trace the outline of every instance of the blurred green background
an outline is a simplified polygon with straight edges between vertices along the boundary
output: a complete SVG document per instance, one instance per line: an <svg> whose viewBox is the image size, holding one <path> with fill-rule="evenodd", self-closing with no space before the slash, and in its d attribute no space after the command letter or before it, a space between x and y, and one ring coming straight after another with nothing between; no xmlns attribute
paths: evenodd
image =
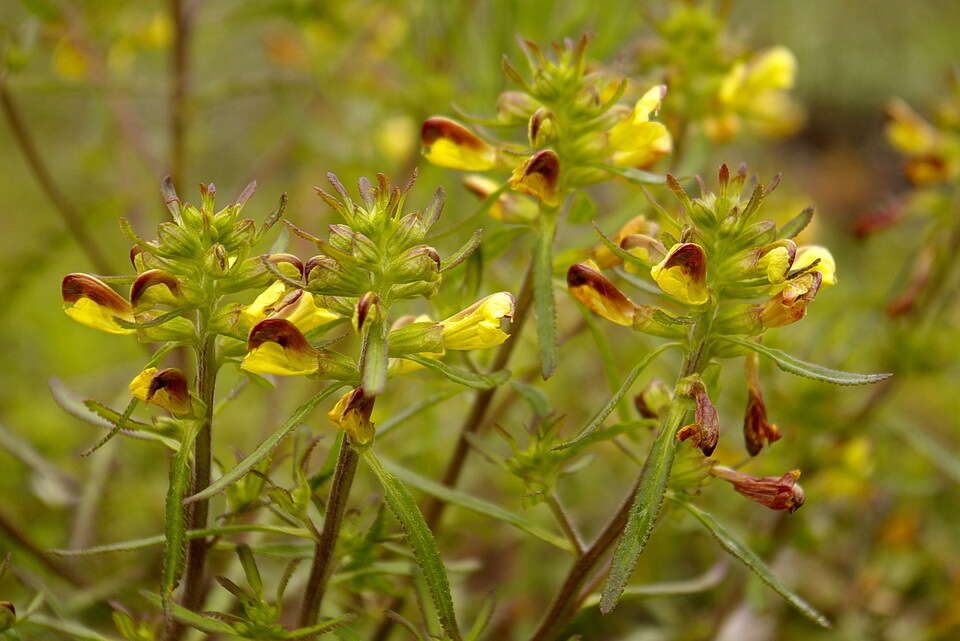
<svg viewBox="0 0 960 641"><path fill-rule="evenodd" d="M832 389L763 368L768 408L786 436L750 470L760 475L802 467L808 506L788 519L742 500L726 487L709 487L702 501L737 526L794 586L835 622L834 631L815 630L739 569L731 568L717 588L693 596L631 601L606 621L588 611L579 623L587 641L676 639L917 641L960 637L960 561L956 450L960 438L956 317L918 337L882 313L919 241L910 222L866 241L853 237L852 222L907 190L897 155L883 141L883 107L889 97L898 95L921 108L946 91L946 70L960 59L960 3L949 0L837 2L829 0L736 1L729 29L750 48L786 44L800 61L796 96L808 112L805 126L795 137L774 143L751 141L705 151L695 171L712 176L719 162L747 162L763 177L785 172L777 201L787 215L813 203L819 215L812 239L832 247L841 284L821 295L788 343L793 354L833 366L875 372L909 352L903 381L868 422L855 419L872 390ZM260 187L244 212L261 219L287 191L292 221L316 232L333 218L311 189L333 170L348 184L380 170L402 182L417 165L422 173L409 203L421 207L437 185L447 188L446 225L468 215L477 206L453 172L419 163L419 122L456 104L472 113L489 113L505 83L498 66L502 52L518 59L515 34L543 42L587 31L595 35L590 56L627 70L635 43L651 35L645 16L664 14L664 3L559 1L193 1L182 162L172 159L170 113L172 27L166 2L7 0L0 4L0 41L7 71L3 83L43 164L117 274L128 268L128 246L115 221L123 215L146 237L165 215L157 188L162 175L177 172L181 195L196 201L194 184L213 180L225 202L254 178ZM69 271L94 271L25 159L8 119L0 127L0 354L0 431L0 513L43 548L123 540L160 532L167 461L148 443L126 439L86 460L78 452L100 436L96 429L66 414L49 392L52 378L77 396L119 404L143 357L138 345L73 324L60 310L59 279ZM453 509L442 549L450 559L477 559L479 570L456 579L459 605L472 614L483 594L496 586L505 623L498 639L519 638L535 623L566 565L543 561L552 552L506 528ZM271 390L248 389L220 420L217 454L229 462L233 448L249 451L308 395L310 382L292 379ZM541 388L573 429L608 395L596 346L585 333L563 344L561 373ZM685 520L671 517L655 538L636 575L649 583L695 576L723 555L717 546ZM386 455L432 475L445 458L470 396L466 392L384 439ZM587 534L594 533L625 491L633 471L611 451L563 487ZM143 552L72 561L73 570L86 577L151 582L160 568L158 553ZM477 456L464 488L520 510L519 486ZM727 431L717 457L736 463L743 396L737 370L718 403ZM518 246L489 266L480 293L517 287L525 246ZM642 209L622 206L624 189L598 192L601 225L609 231ZM622 374L645 348L629 331L606 325ZM426 388L415 378L376 409L385 417ZM561 234L561 250L593 244L589 226ZM0 599L23 599L27 593L8 576L0 585ZM500 418L506 428L517 430L526 412L521 404ZM905 420L933 442L913 439L888 426ZM80 604L87 621L105 623L108 609ZM561 297L561 327L575 326L577 311ZM527 336L516 370L534 363L533 339ZM358 506L363 520L374 490L367 479ZM309 423L315 432L332 434L319 411ZM294 241L291 250L308 257L311 249ZM14 560L40 572L28 555ZM146 611L146 604L130 597L128 606ZM80 502L94 517L76 515Z"/></svg>

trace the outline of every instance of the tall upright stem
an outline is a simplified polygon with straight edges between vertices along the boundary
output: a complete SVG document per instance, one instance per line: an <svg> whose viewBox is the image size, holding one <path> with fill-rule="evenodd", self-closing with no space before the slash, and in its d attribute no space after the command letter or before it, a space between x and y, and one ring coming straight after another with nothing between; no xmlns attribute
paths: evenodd
<svg viewBox="0 0 960 641"><path fill-rule="evenodd" d="M187 99L189 91L189 59L192 24L191 14L187 5L189 0L169 0L169 11L171 20L174 26L174 41L171 53L170 68L171 85L169 98L170 162L170 175L175 187L180 189L185 173L186 149L186 135L188 128L188 110Z"/></svg>
<svg viewBox="0 0 960 641"><path fill-rule="evenodd" d="M197 349L197 395L205 406L205 413L201 427L194 442L194 461L191 494L195 494L210 485L211 464L212 421L217 369L215 348L216 344L216 335L209 335L202 339ZM196 611L202 608L205 592L204 569L208 547L206 539L198 538L190 541L188 545L182 604L186 608ZM207 526L209 505L207 499L190 504L187 518L187 529L202 529Z"/></svg>
<svg viewBox="0 0 960 641"><path fill-rule="evenodd" d="M358 454L348 438L343 438L330 490L321 536L315 547L313 563L301 608L299 622L299 627L308 627L316 624L326 587L333 568L332 560L358 462Z"/></svg>

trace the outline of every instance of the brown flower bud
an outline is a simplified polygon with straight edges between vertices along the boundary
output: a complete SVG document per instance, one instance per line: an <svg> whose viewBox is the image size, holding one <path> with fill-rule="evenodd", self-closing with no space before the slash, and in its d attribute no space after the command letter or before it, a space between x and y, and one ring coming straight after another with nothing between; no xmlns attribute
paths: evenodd
<svg viewBox="0 0 960 641"><path fill-rule="evenodd" d="M800 470L792 470L781 476L756 477L738 472L728 467L722 466L716 466L711 469L711 474L731 483L736 491L754 501L774 510L787 510L792 513L801 507L806 499L802 488L797 482L800 476Z"/></svg>

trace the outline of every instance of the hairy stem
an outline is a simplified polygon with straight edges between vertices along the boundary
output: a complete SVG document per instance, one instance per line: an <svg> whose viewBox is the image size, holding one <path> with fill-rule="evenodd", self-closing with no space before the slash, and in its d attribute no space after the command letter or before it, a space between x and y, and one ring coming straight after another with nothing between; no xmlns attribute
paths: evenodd
<svg viewBox="0 0 960 641"><path fill-rule="evenodd" d="M68 231L98 273L103 274L113 273L110 263L88 230L81 215L71 204L54 180L32 136L27 128L20 111L7 87L5 79L0 73L0 107L19 147L34 177L59 214Z"/></svg>
<svg viewBox="0 0 960 641"><path fill-rule="evenodd" d="M332 561L343 518L358 462L358 455L348 438L344 438L342 443L331 485L321 536L315 547L313 563L304 595L299 618L299 627L308 627L317 624L321 604L333 566Z"/></svg>
<svg viewBox="0 0 960 641"><path fill-rule="evenodd" d="M560 500L559 496L554 491L547 494L545 500L559 525L569 540L578 556L583 554L586 548L586 545L571 518L568 512Z"/></svg>

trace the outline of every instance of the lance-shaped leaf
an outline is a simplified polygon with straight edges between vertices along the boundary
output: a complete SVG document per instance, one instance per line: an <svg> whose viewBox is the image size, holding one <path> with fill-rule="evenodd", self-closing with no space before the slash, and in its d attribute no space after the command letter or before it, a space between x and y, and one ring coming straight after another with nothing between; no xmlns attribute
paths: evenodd
<svg viewBox="0 0 960 641"><path fill-rule="evenodd" d="M649 353L631 369L622 384L608 401L589 421L574 438L556 447L555 449L563 449L573 446L589 436L597 430L614 410L620 401L627 393L641 373L662 353L672 348L681 347L681 343L667 343L655 349Z"/></svg>
<svg viewBox="0 0 960 641"><path fill-rule="evenodd" d="M189 457L192 450L192 445L201 425L199 421L191 421L178 450L170 464L169 481L165 507L165 541L161 587L161 598L164 615L167 619L171 615L172 595L180 581L184 567L186 552L186 516L183 501L190 479Z"/></svg>
<svg viewBox="0 0 960 641"><path fill-rule="evenodd" d="M811 620L823 627L827 628L831 627L829 620L785 585L771 570L756 553L741 542L725 527L718 522L713 516L688 502L674 499L694 516L702 525L708 529L726 551L736 558L794 607Z"/></svg>
<svg viewBox="0 0 960 641"><path fill-rule="evenodd" d="M660 431L652 447L642 470L636 494L628 516L627 523L614 552L611 569L603 588L600 606L601 612L607 614L613 610L627 585L638 560L652 533L661 510L670 476L677 447L676 432L688 411L685 403L675 402L661 423Z"/></svg>
<svg viewBox="0 0 960 641"><path fill-rule="evenodd" d="M228 638L236 636L236 631L228 624L220 620L198 614L177 604L170 604L170 612L174 618L196 629L209 634L224 635ZM140 592L144 598L150 602L165 607L162 597L146 591Z"/></svg>
<svg viewBox="0 0 960 641"><path fill-rule="evenodd" d="M553 244L556 231L556 214L552 211L542 210L540 221L540 232L536 241L533 269L534 290L533 294L537 325L538 341L542 375L544 379L549 378L557 368L559 361L556 312L552 278L553 258Z"/></svg>
<svg viewBox="0 0 960 641"><path fill-rule="evenodd" d="M379 317L369 319L364 323L363 332L364 337L361 360L362 385L366 393L371 396L376 396L382 392L386 383L389 351L387 338L388 328L384 319Z"/></svg>
<svg viewBox="0 0 960 641"><path fill-rule="evenodd" d="M272 452L283 438L299 426L318 404L342 387L342 383L334 383L324 389L298 408L281 427L259 445L256 449L233 468L200 492L185 499L183 503L190 503L207 499L222 491L241 478L256 466L261 460Z"/></svg>
<svg viewBox="0 0 960 641"><path fill-rule="evenodd" d="M439 360L415 354L411 354L403 357L439 373L450 380L462 385L476 389L488 389L499 386L509 378L510 374L509 370L501 370L487 374L475 373L470 371L452 367Z"/></svg>
<svg viewBox="0 0 960 641"><path fill-rule="evenodd" d="M814 209L811 207L805 209L799 214L783 225L777 232L777 236L781 238L791 239L796 237L808 226L812 219L814 214Z"/></svg>
<svg viewBox="0 0 960 641"><path fill-rule="evenodd" d="M630 183L644 185L659 185L666 183L666 176L652 172L630 167L620 167L606 164L602 164L597 166L604 170L624 178Z"/></svg>
<svg viewBox="0 0 960 641"><path fill-rule="evenodd" d="M440 271L447 271L457 266L469 257L479 246L482 240L484 231L483 229L477 229L471 236L466 243L441 263Z"/></svg>
<svg viewBox="0 0 960 641"><path fill-rule="evenodd" d="M361 454L364 461L375 475L383 488L385 501L390 509L401 523L410 547L427 586L437 614L447 636L454 641L461 641L461 636L456 619L448 578L433 535L419 510L415 501L407 489L399 480L386 470L371 449L367 447Z"/></svg>
<svg viewBox="0 0 960 641"><path fill-rule="evenodd" d="M753 351L771 360L782 370L799 376L840 385L860 385L876 383L891 377L892 373L859 374L836 370L803 361L780 350L743 338L735 336L723 336L722 339Z"/></svg>

